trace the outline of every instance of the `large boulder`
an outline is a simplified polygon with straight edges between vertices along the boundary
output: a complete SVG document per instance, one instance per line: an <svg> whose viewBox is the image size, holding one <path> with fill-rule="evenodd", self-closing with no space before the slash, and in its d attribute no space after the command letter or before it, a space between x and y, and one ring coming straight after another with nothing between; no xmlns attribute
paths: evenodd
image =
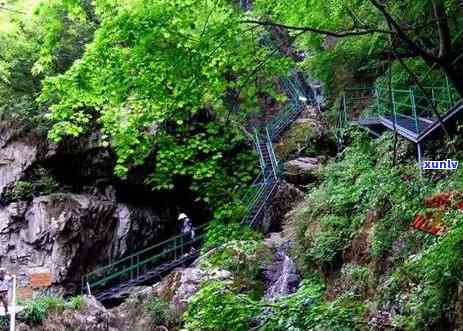
<svg viewBox="0 0 463 331"><path fill-rule="evenodd" d="M118 257L128 252L128 246L132 249L140 248L151 242L162 239L164 226L159 217L149 208L137 208L98 196L83 194L59 193L34 198L30 203L17 202L0 209L0 243L1 265L17 275L20 287L33 290L35 286L33 279L36 274L47 275L54 290L67 292L76 290L80 284L80 278L82 274L91 270L97 265Z"/></svg>
<svg viewBox="0 0 463 331"><path fill-rule="evenodd" d="M336 145L333 136L330 131L327 124L316 108L307 106L298 119L294 122L282 136L279 141L275 146L275 153L279 160L287 160L298 157L302 155L308 156L323 155L332 155L336 153Z"/></svg>
<svg viewBox="0 0 463 331"><path fill-rule="evenodd" d="M297 205L304 197L304 193L295 186L282 180L269 205L265 210L263 219L260 225L261 229L264 233L277 232L281 230L285 215Z"/></svg>
<svg viewBox="0 0 463 331"><path fill-rule="evenodd" d="M170 274L159 283L156 288L156 292L158 296L169 303L171 309L177 317L180 317L187 309L190 298L200 289L202 284L206 281L211 281L215 280L224 281L231 281L232 277L232 273L225 270L216 269L208 270L196 265L188 268L181 268L176 270Z"/></svg>
<svg viewBox="0 0 463 331"><path fill-rule="evenodd" d="M320 176L320 170L322 166L322 162L324 161L324 157L301 157L284 163L284 176L287 181L294 184L299 185L305 185L317 180Z"/></svg>

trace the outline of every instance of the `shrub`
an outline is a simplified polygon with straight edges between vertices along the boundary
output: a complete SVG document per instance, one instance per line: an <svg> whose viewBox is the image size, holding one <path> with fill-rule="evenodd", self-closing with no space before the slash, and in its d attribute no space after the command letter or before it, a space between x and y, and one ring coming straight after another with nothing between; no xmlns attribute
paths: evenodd
<svg viewBox="0 0 463 331"><path fill-rule="evenodd" d="M237 223L223 223L220 221L216 220L211 222L208 226L206 240L203 246L203 250L206 251L213 247L219 246L229 241L236 240L258 240L262 238L262 235L252 230L248 227L244 227Z"/></svg>
<svg viewBox="0 0 463 331"><path fill-rule="evenodd" d="M207 268L216 268L228 270L233 274L234 288L247 293L251 298L258 299L263 295L264 289L264 285L260 275L263 266L270 262L271 257L270 250L265 247L261 241L248 240L246 241L231 241L216 249L202 261L201 266Z"/></svg>
<svg viewBox="0 0 463 331"><path fill-rule="evenodd" d="M72 297L66 301L65 306L66 309L77 310L78 310L82 307L83 303L83 298L84 297L81 295L76 296Z"/></svg>
<svg viewBox="0 0 463 331"><path fill-rule="evenodd" d="M83 301L83 296L78 296L72 297L65 301L63 298L52 296L43 296L24 302L24 309L21 314L26 322L31 325L39 325L47 318L50 313L59 313L67 309L74 310L78 310L82 307Z"/></svg>
<svg viewBox="0 0 463 331"><path fill-rule="evenodd" d="M257 319L259 326L258 330L262 331L289 330L355 330L362 329L361 319L365 310L365 306L355 301L350 297L344 297L332 302L324 302L323 297L325 290L323 283L317 275L312 275L303 281L297 292L281 299L274 304L269 306L263 305L263 309Z"/></svg>
<svg viewBox="0 0 463 331"><path fill-rule="evenodd" d="M391 284L383 294L383 302L388 302L400 296L411 289L409 295L404 298L402 314L395 319L396 325L409 330L422 330L428 327L439 326L450 323L452 318L449 313L454 307L459 284L463 279L461 272L463 265L463 223L457 223L446 236L439 238L434 238L434 243L417 255L405 262L403 266L394 273L391 279ZM463 215L451 214L461 222L463 221Z"/></svg>
<svg viewBox="0 0 463 331"><path fill-rule="evenodd" d="M9 200L27 200L33 198L34 195L43 195L50 194L56 191L59 187L59 185L55 178L48 173L46 169L42 168L36 168L31 177L26 180L20 180L15 183L9 187L9 188L5 193L5 197Z"/></svg>
<svg viewBox="0 0 463 331"><path fill-rule="evenodd" d="M145 311L149 314L150 318L154 325L169 325L170 319L169 304L161 299L157 297L153 297L148 303L145 307Z"/></svg>
<svg viewBox="0 0 463 331"><path fill-rule="evenodd" d="M209 331L246 331L250 329L250 324L251 318L257 314L260 308L258 302L254 301L246 295L233 292L228 286L221 282L211 282L203 287L201 290L192 297L187 311L184 315L185 326L185 330L198 331L196 330Z"/></svg>
<svg viewBox="0 0 463 331"><path fill-rule="evenodd" d="M379 219L375 220L370 253L373 257L381 258L390 252L393 245L409 228L410 221L421 208L422 199L431 189L429 181L424 178L418 178L418 169L413 165L398 163L392 167L393 147L391 136L387 134L373 142L362 133L355 130L349 130L351 145L347 147L339 160L330 163L323 169L323 182L308 195L303 206L294 212L290 224L296 236L296 254L300 256L299 263L305 269L312 268L316 265L331 264L337 260L361 227L370 211L378 211ZM408 144L399 142L398 160L406 159ZM411 243L407 246L407 251L416 246L412 242L420 236L410 236L406 239Z"/></svg>
<svg viewBox="0 0 463 331"><path fill-rule="evenodd" d="M47 296L43 296L26 302L23 310L24 318L28 324L34 325L38 325L42 323L47 317L49 313L54 312L62 312L65 308L65 302L62 298Z"/></svg>
<svg viewBox="0 0 463 331"><path fill-rule="evenodd" d="M20 180L15 184L11 191L11 198L14 200L26 200L31 198L33 193L34 188L33 187L33 183L28 181L22 181Z"/></svg>

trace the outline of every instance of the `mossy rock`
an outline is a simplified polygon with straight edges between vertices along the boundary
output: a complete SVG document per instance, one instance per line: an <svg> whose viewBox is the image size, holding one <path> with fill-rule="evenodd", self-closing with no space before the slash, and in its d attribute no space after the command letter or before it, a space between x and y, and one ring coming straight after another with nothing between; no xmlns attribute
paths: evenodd
<svg viewBox="0 0 463 331"><path fill-rule="evenodd" d="M330 138L329 132L318 120L311 118L303 118L294 122L294 123L282 137L279 142L275 147L276 156L281 160L286 160L300 155L313 156L324 154L331 154L331 150L335 150L334 140Z"/></svg>

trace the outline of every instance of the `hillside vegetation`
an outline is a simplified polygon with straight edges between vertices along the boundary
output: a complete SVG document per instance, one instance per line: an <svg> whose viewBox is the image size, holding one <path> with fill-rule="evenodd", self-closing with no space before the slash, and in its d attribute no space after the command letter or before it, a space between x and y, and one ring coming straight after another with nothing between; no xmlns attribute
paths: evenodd
<svg viewBox="0 0 463 331"><path fill-rule="evenodd" d="M212 215L207 237L201 268L208 271L223 270L230 272L230 279L204 280L188 302L185 313L169 321L169 305L157 297L145 305L154 323L186 330L463 330L463 170L426 172L421 175L414 144L388 131L376 140L354 124L339 128L339 108L348 88L419 90L432 85L452 87L451 101L463 97L463 7L460 0L365 1L361 0L250 0L250 11L243 10L243 1L223 0L31 0L4 2L0 11L0 118L23 134L32 132L58 147L85 137L98 136L96 144L114 155L114 175L129 181L143 172L142 184L157 192L175 192L182 185ZM277 225L290 245L287 257L294 261L302 281L295 292L274 299L264 295L262 272L273 259L262 234L238 225L245 211L241 198L260 170L249 139L253 129L289 103L278 81L299 71L322 84L324 99L319 108L306 106L304 118L277 145L280 162L301 158L321 160L307 182L294 184L304 197ZM462 155L461 124L457 124L455 132L425 144L424 160L460 160ZM434 95L429 95L427 105L420 103L434 118L439 107L433 105ZM335 154L333 142L337 139L342 128L343 142ZM393 96L388 93L384 104L392 110ZM347 117L366 111L360 104ZM416 229L423 221L432 224L427 228ZM321 126L323 139L314 139ZM371 94L365 104L371 104L375 94Z"/></svg>

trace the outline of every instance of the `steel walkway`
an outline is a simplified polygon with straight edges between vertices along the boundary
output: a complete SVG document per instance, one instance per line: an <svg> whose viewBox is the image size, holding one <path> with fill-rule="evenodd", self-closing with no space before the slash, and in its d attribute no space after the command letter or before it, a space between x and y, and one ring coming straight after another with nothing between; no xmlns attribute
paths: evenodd
<svg viewBox="0 0 463 331"><path fill-rule="evenodd" d="M379 137L385 130L385 129L394 131L394 123L395 125L395 129L399 135L415 143L419 143L424 140L435 136L442 133L442 128L439 120L434 117L430 118L418 117L415 120L412 116L401 114L397 114L396 116L386 115L354 121L352 122L367 130L374 136ZM457 121L463 118L463 103L458 103L442 116L442 121L448 131L453 132L455 124Z"/></svg>
<svg viewBox="0 0 463 331"><path fill-rule="evenodd" d="M448 133L456 130L456 122L463 117L463 105L456 92L445 78L443 86L427 87L423 89L411 88L406 90L396 89L386 89L381 87L348 89L342 97L336 125L336 135L338 143L342 144L343 139L342 134L344 128L350 123L356 124L365 129L374 137L378 137L387 130L395 131L401 136L417 144L419 150L420 142L443 134L443 125ZM438 112L441 122L438 118L436 112Z"/></svg>
<svg viewBox="0 0 463 331"><path fill-rule="evenodd" d="M374 135L379 136L385 131L377 126L382 126L390 130L394 130L394 120L395 122L395 130L402 136L414 142L417 142L420 135L422 133L433 124L432 120L420 117L418 119L417 117L418 125L416 125L415 119L408 115L401 114L397 114L395 117L390 115L385 115L374 118L370 118L356 121L357 124L371 132Z"/></svg>

